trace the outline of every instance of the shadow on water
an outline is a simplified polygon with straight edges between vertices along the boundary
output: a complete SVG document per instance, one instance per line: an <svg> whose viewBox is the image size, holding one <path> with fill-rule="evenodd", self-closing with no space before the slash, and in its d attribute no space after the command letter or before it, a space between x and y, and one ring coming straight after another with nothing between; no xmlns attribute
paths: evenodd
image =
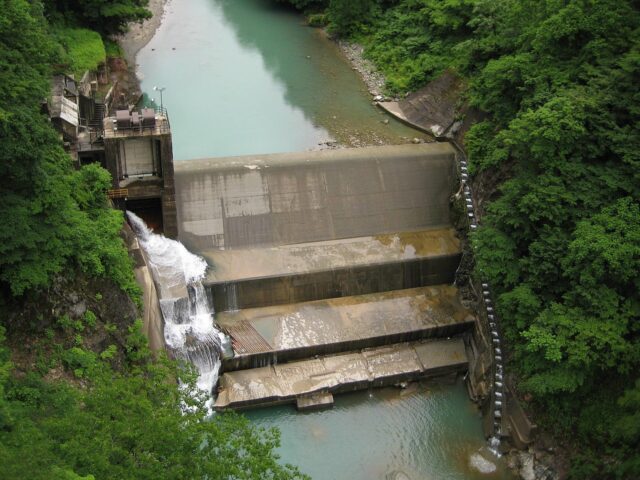
<svg viewBox="0 0 640 480"><path fill-rule="evenodd" d="M389 118L372 104L366 87L335 44L329 40L321 30L305 26L303 18L299 14L276 3L272 0L222 0L217 2L221 8L225 19L235 32L238 42L246 48L258 51L263 59L265 68L282 83L286 100L290 105L301 109L314 124L325 128L342 143L350 144L403 143L405 139L419 134L392 119L387 126L383 121Z"/></svg>

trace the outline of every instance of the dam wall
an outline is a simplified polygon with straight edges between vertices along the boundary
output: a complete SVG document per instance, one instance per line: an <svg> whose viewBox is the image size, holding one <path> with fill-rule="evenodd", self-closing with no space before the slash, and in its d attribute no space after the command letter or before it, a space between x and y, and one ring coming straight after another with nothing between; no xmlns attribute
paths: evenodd
<svg viewBox="0 0 640 480"><path fill-rule="evenodd" d="M455 152L449 144L437 143L262 155L197 160L175 164L175 176L180 240L191 250L204 257L211 267L205 281L217 312L364 294L452 282L460 257L459 241L450 226L450 200L456 177Z"/></svg>
<svg viewBox="0 0 640 480"><path fill-rule="evenodd" d="M209 264L203 283L213 303L218 325L230 337L232 349L224 353L217 409L250 407L296 400L307 406L329 405L332 393L395 383L427 375L467 370L465 342L474 323L473 315L459 303L457 287L452 286L461 256L460 241L450 219L450 202L457 184L456 151L447 143L435 143L194 160L176 165L175 176L180 240ZM297 380L282 378L295 370L301 377Z"/></svg>
<svg viewBox="0 0 640 480"><path fill-rule="evenodd" d="M449 200L455 181L455 151L448 143L373 147L194 160L175 164L176 201L180 240L192 251L200 253L213 249L295 244L366 236L449 224Z"/></svg>
<svg viewBox="0 0 640 480"><path fill-rule="evenodd" d="M452 283L460 258L459 253L441 256L415 259L378 264L357 266L313 272L302 272L290 275L248 279L233 282L215 283L207 283L208 287L212 294L214 307L217 312L303 302L326 299L413 288L422 286Z"/></svg>

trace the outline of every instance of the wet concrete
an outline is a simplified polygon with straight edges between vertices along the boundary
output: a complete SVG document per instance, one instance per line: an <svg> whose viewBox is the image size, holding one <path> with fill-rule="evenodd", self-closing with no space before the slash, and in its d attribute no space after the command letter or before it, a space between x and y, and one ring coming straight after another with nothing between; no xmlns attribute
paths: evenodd
<svg viewBox="0 0 640 480"><path fill-rule="evenodd" d="M208 272L206 284L211 284L246 280L250 279L282 276L348 268L356 268L363 265L376 265L421 259L422 258L456 255L460 253L460 243L453 228L433 228L433 229L328 241L258 248L248 248L228 250L207 250L200 253L212 267Z"/></svg>
<svg viewBox="0 0 640 480"><path fill-rule="evenodd" d="M470 329L474 321L472 314L460 304L457 290L454 286L441 285L435 286L340 298L319 301L221 313L216 315L217 324L231 336L234 349L234 358L223 359L223 371L251 368L298 359L427 338L452 336Z"/></svg>
<svg viewBox="0 0 640 480"><path fill-rule="evenodd" d="M448 143L373 147L207 159L175 163L175 175L180 239L190 250L200 254L214 249L247 248L258 246L287 245L350 238L428 228L449 223L449 200L455 181L455 151Z"/></svg>
<svg viewBox="0 0 640 480"><path fill-rule="evenodd" d="M453 229L432 229L422 231L313 243L262 248L208 251L203 255L212 266L205 283L212 295L216 312L356 295L438 284L452 283L460 258L459 242Z"/></svg>
<svg viewBox="0 0 640 480"><path fill-rule="evenodd" d="M294 402L301 396L307 396L316 392L339 393L389 385L422 377L466 370L468 364L463 340L459 337L455 339L406 343L368 349L358 352L330 356L266 367L225 373L221 378L219 392L214 408L218 410L231 409L240 409Z"/></svg>

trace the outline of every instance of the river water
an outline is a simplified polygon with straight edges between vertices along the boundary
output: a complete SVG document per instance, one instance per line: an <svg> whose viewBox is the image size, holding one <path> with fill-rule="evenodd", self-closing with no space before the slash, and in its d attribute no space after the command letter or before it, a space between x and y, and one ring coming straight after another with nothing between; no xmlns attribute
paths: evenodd
<svg viewBox="0 0 640 480"><path fill-rule="evenodd" d="M170 0L166 8L166 18L154 38L137 56L143 89L160 104L159 94L153 91L153 86L165 87L163 102L169 111L174 141L174 159L181 160L205 157L308 150L328 141L338 141L347 145L387 143L406 143L404 139L424 136L395 121L383 123L388 117L372 105L365 86L346 61L341 58L337 47L325 39L321 31L302 25L300 16L277 6L274 0Z"/></svg>
<svg viewBox="0 0 640 480"><path fill-rule="evenodd" d="M162 102L169 112L173 136L174 157L178 162L196 158L317 149L332 141L351 146L385 143L405 143L408 139L424 136L394 121L372 106L366 87L335 47L320 31L303 26L300 16L278 6L274 0L170 0L165 11L165 19L151 42L139 52L137 60L143 91L159 105L160 97L154 86L165 87ZM255 410L246 414L258 426L279 428L282 433L282 447L278 450L283 462L295 464L315 479L383 479L394 472L402 471L411 479L511 479L500 461L487 452L477 409L467 398L464 385L459 381L452 384L436 383L414 386L404 391L392 388L339 396L333 410L299 415L291 406ZM479 473L479 453L498 466L493 473Z"/></svg>

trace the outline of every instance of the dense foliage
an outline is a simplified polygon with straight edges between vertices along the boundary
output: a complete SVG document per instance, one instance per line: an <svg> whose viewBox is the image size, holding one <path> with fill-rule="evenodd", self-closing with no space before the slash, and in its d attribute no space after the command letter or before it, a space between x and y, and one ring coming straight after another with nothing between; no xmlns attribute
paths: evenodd
<svg viewBox="0 0 640 480"><path fill-rule="evenodd" d="M92 275L109 275L124 289L133 294L137 292L129 259L118 235L123 221L121 213L107 208L105 192L110 185L110 176L106 171L94 165L75 171L47 117L41 114L41 101L48 96L50 65L58 60L59 47L48 33L47 26L37 5L23 0L3 0L0 21L0 200L0 284L5 292L20 295L31 289L46 287L54 274L59 274L66 269L78 267Z"/></svg>
<svg viewBox="0 0 640 480"><path fill-rule="evenodd" d="M81 78L86 70L95 70L100 64L106 60L106 55L105 46L101 37L97 32L83 28L74 28L64 27L55 30L55 37L64 49L63 61L66 71L75 74L77 78Z"/></svg>
<svg viewBox="0 0 640 480"><path fill-rule="evenodd" d="M207 420L204 399L187 393L193 388L194 377L167 360L152 361L143 336L135 325L131 328L124 346L126 365L118 371L113 369L110 362L120 349L113 344L99 354L79 346L66 348L51 338L58 351L47 358L51 367L66 366L85 386L79 390L68 383L46 381L33 372L19 378L10 375L11 367L3 341L3 330L0 325L0 477L6 480L19 479L65 480L82 479L228 479L281 479L305 478L292 467L279 465L273 451L279 444L278 431L255 429L245 418L232 414L218 414ZM180 378L192 388L178 388L171 378ZM87 330L95 319L88 319Z"/></svg>
<svg viewBox="0 0 640 480"><path fill-rule="evenodd" d="M98 33L73 27L49 26L40 3L26 0L0 0L0 441L0 479L86 480L99 479L284 479L305 478L292 467L279 465L274 450L279 444L278 432L254 429L243 417L228 414L206 418L205 397L194 394L195 376L184 366L151 356L139 321L129 326L120 318L102 318L89 309L80 314L55 316L56 304L64 308L64 298L50 300L49 295L74 296L79 306L103 301L99 291L92 300L64 290L66 283L57 281L81 271L91 277L105 277L134 298L139 294L130 259L119 234L123 224L122 213L108 208L105 192L111 185L110 173L95 164L76 170L40 106L49 94L49 77L52 65L83 71L105 56L104 46ZM57 9L98 7L100 17L85 16L80 8L75 18L88 26L99 22L104 32L117 30L123 21L147 15L133 8L144 4L133 0L120 2L59 2ZM19 368L12 364L4 335L11 330L13 353L20 361ZM7 312L8 304L14 311L25 305L37 313ZM37 298L46 298L47 310L33 305ZM6 318L22 319L8 324ZM112 315L117 306L106 309ZM100 284L113 288L107 280ZM59 12L47 11L54 18Z"/></svg>
<svg viewBox="0 0 640 480"><path fill-rule="evenodd" d="M365 44L367 53L387 77L389 92L400 93L418 88L449 68L467 81L466 101L488 117L470 130L465 141L474 174L502 171L503 182L494 196L478 233L473 237L478 273L493 284L511 353L511 371L518 371L520 391L529 393L541 423L572 440L577 452L573 469L574 478L640 478L640 382L637 371L640 366L640 20L640 4L632 0L398 0L394 1L368 0L367 15L356 20L335 7L344 1L325 2L332 28ZM351 13L365 9L360 1Z"/></svg>
<svg viewBox="0 0 640 480"><path fill-rule="evenodd" d="M151 12L146 8L149 0L44 0L47 16L56 23L63 21L70 21L90 28L102 34L111 34L123 32L129 22L140 21L151 17Z"/></svg>

